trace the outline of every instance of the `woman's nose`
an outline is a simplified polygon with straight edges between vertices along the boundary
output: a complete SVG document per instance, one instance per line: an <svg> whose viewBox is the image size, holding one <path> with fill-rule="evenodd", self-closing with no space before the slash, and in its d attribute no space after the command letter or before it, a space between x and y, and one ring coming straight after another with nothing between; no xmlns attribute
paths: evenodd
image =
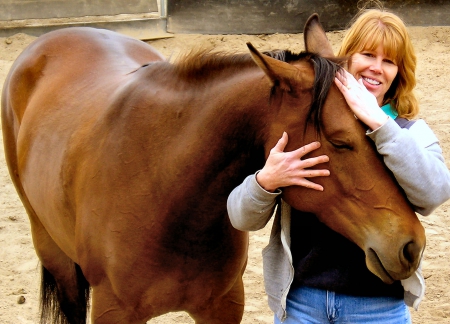
<svg viewBox="0 0 450 324"><path fill-rule="evenodd" d="M370 67L371 70L376 73L382 73L382 61L377 59L377 60L374 61Z"/></svg>

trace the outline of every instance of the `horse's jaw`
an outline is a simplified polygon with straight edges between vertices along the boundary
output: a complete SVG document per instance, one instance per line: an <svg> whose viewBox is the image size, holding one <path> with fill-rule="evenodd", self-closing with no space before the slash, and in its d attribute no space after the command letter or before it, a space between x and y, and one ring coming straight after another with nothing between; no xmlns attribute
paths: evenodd
<svg viewBox="0 0 450 324"><path fill-rule="evenodd" d="M366 252L365 250L366 260L365 258L367 268L374 274L381 279L384 283L388 284L392 284L395 281L384 267L380 259L377 254L373 249L369 248Z"/></svg>

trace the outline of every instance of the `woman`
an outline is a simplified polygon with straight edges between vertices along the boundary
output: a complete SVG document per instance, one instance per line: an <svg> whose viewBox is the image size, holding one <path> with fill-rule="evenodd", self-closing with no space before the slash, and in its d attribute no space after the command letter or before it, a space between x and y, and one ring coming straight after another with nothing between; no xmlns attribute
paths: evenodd
<svg viewBox="0 0 450 324"><path fill-rule="evenodd" d="M367 134L374 142L386 165L391 170L417 212L426 216L450 197L450 173L445 164L437 138L423 120L411 121L418 113L418 103L412 91L416 84L415 75L416 58L405 26L400 18L391 13L373 9L362 12L350 28L343 42L339 55L348 57L348 71L337 75L335 81L353 112L368 128ZM269 305L275 314L275 323L378 323L411 323L408 306L417 308L424 294L424 280L419 271L406 280L389 285L383 283L365 267L364 254L356 245L326 227L313 215L300 212L292 209L290 221L291 244L290 249L283 248L280 239L281 224L275 219L269 244L263 252L265 286L269 299ZM328 156L322 156L303 160L299 158L320 147L320 143L312 143L292 152L283 152L289 138L285 132L270 154L263 169L245 179L229 196L228 205L229 217L234 227L241 230L259 230L251 225L266 223L273 214L276 197L281 194L281 188L292 185L304 186L316 190L324 190L321 186L305 178L330 175L328 170L314 170L312 176L309 167L328 161ZM280 260L286 260L294 269L294 277L281 271ZM274 286L274 277L282 278L285 287ZM266 221L254 222L251 217L257 217ZM296 222L301 217L301 225Z"/></svg>

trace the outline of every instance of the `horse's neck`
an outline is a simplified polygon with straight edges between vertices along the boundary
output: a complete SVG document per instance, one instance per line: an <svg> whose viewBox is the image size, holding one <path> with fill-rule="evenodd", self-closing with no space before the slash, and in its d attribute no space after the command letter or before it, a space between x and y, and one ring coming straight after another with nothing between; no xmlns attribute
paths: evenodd
<svg viewBox="0 0 450 324"><path fill-rule="evenodd" d="M138 102L150 102L153 108L151 114L146 114L150 119L148 125L154 124L154 120L164 120L167 126L161 127L157 130L159 138L173 138L167 149L173 152L179 152L183 155L194 154L187 159L196 159L195 154L202 156L200 163L202 168L219 172L218 164L223 168L231 167L239 173L260 166L264 159L263 144L271 117L271 110L269 106L270 86L262 71L254 65L247 64L237 71L235 67L225 68L193 79L172 74L170 69L166 63L156 65L147 70L145 83L141 79L137 79L138 87L152 90L140 92L147 98L140 98ZM142 106L137 102L133 106ZM185 150L188 145L190 150Z"/></svg>
<svg viewBox="0 0 450 324"><path fill-rule="evenodd" d="M270 89L269 83L259 69L253 68L247 71L231 74L222 74L223 79L209 80L208 84L191 85L199 90L189 102L194 103L192 109L196 115L191 121L191 125L196 131L197 137L196 141L205 143L200 145L199 150L204 149L210 160L205 160L205 168L214 170L219 174L224 173L233 174L233 178L241 180L243 176L254 172L263 166L264 160L264 142L268 126L272 117L269 105Z"/></svg>
<svg viewBox="0 0 450 324"><path fill-rule="evenodd" d="M205 125L210 128L211 132L215 136L221 136L228 141L236 141L232 145L248 143L253 146L258 145L262 145L268 126L273 118L270 109L270 89L268 81L258 69L257 74L253 71L247 75L236 74L229 77L208 87L203 88L208 98L201 109L205 117Z"/></svg>

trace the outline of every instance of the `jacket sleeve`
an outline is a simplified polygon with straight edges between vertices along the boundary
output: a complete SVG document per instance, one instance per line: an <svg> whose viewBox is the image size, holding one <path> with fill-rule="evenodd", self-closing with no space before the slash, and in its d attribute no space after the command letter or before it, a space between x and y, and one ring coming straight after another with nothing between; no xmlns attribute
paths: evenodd
<svg viewBox="0 0 450 324"><path fill-rule="evenodd" d="M389 118L383 126L376 130L367 134L374 142L378 151L383 157L385 164L393 173L397 181L404 191L408 199L415 208L416 211L422 215L429 215L439 206L450 198L450 173L445 163L441 148L438 140L433 132L423 120L416 121L409 129L401 128L393 119Z"/></svg>
<svg viewBox="0 0 450 324"><path fill-rule="evenodd" d="M233 226L237 229L244 231L255 231L263 228L269 221L275 211L276 207L277 197L281 194L281 190L278 190L274 193L267 192L256 181L256 173L249 176L237 187L229 195L227 202L228 215Z"/></svg>

